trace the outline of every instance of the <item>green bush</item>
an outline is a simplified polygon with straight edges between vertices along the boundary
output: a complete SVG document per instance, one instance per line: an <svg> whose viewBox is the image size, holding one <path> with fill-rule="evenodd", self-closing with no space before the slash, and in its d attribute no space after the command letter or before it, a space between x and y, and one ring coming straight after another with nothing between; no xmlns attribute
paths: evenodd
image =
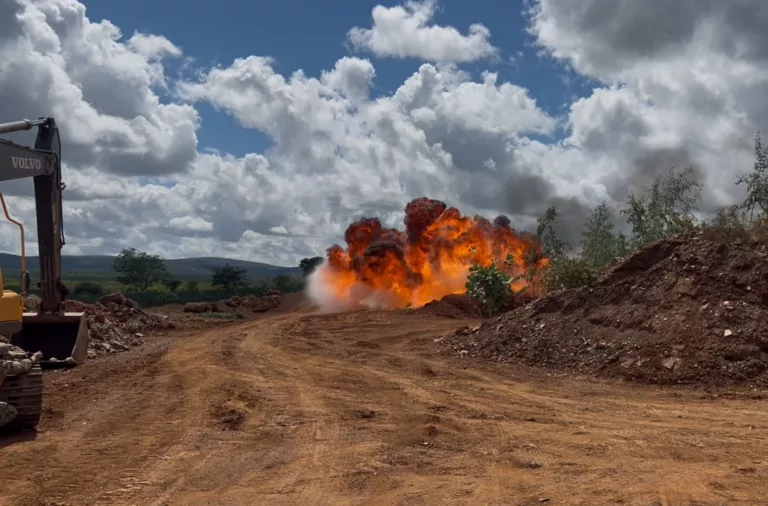
<svg viewBox="0 0 768 506"><path fill-rule="evenodd" d="M465 285L468 296L474 303L481 315L485 315L490 316L509 303L509 299L513 295L510 285L512 278L499 269L494 261L491 265L483 266L476 264L470 267L470 273L467 281Z"/></svg>

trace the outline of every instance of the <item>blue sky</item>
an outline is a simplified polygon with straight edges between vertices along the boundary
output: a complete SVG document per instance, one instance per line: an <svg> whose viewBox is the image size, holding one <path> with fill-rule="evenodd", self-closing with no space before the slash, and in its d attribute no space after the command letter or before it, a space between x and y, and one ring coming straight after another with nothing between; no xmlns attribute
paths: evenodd
<svg viewBox="0 0 768 506"><path fill-rule="evenodd" d="M84 1L91 22L108 19L119 27L127 39L136 31L163 35L182 48L186 57L193 57L197 66L207 68L217 64L227 66L236 58L251 55L275 58L275 70L286 76L301 68L309 76L319 76L322 71L330 69L339 58L352 54L372 60L377 72L373 91L374 95L386 95L396 90L423 63L415 59L381 59L366 53L356 53L345 45L347 31L356 26L366 28L372 26L371 11L376 5L395 6L402 2L355 0L335 0L329 3L310 0L283 0L276 2L251 2L231 0L218 0L212 10L211 2L199 0L134 0L127 2ZM483 62L460 65L477 79L484 70L498 72L500 82L507 81L525 87L543 110L554 116L564 115L575 97L588 96L592 86L569 71L566 81L564 68L548 58L539 58L526 29L523 1L471 3L464 0L442 0L430 24L455 27L464 34L472 23L483 23L491 31L491 43L500 48L502 63ZM202 117L202 127L199 133L200 149L212 148L239 156L252 152L263 152L269 145L269 139L258 132L240 128L234 120L204 102L196 105ZM174 75L173 63L169 62L168 74Z"/></svg>

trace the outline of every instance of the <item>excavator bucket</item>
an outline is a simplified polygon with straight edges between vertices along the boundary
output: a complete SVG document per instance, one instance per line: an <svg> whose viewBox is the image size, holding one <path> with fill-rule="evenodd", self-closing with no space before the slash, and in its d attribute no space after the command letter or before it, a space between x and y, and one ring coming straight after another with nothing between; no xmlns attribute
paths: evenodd
<svg viewBox="0 0 768 506"><path fill-rule="evenodd" d="M69 312L61 314L41 314L29 312L23 314L21 331L15 334L11 340L13 344L29 352L42 352L43 356L41 367L55 367L79 365L85 361L88 346L89 336L87 319L84 312Z"/></svg>

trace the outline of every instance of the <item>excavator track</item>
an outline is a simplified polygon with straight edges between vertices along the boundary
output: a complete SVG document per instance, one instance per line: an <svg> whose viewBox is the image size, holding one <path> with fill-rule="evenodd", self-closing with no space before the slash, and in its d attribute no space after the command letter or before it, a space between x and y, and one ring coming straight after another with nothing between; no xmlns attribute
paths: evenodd
<svg viewBox="0 0 768 506"><path fill-rule="evenodd" d="M43 377L40 365L36 364L28 373L19 376L7 377L0 386L0 401L5 402L15 407L18 412L17 417L7 425L2 430L33 428L37 426L41 418L43 395Z"/></svg>

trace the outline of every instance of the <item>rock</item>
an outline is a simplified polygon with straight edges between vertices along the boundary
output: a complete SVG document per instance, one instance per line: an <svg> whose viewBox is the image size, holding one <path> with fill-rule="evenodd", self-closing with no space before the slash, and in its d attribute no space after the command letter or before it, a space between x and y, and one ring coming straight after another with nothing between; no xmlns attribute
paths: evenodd
<svg viewBox="0 0 768 506"><path fill-rule="evenodd" d="M276 289L269 289L266 295L269 296L278 296L282 295L282 292Z"/></svg>
<svg viewBox="0 0 768 506"><path fill-rule="evenodd" d="M183 312L201 314L199 313L211 312L212 309L211 304L202 302L197 303L191 302L184 305Z"/></svg>
<svg viewBox="0 0 768 506"><path fill-rule="evenodd" d="M220 300L222 301L218 301L211 304L212 312L225 313L230 312L230 306L227 304L228 300Z"/></svg>
<svg viewBox="0 0 768 506"><path fill-rule="evenodd" d="M31 294L26 297L24 301L24 311L34 312L38 311L41 302L41 298L35 295Z"/></svg>
<svg viewBox="0 0 768 506"><path fill-rule="evenodd" d="M280 298L276 296L268 296L260 298L251 296L248 296L244 302L245 306L251 308L253 313L263 313L279 307L280 303Z"/></svg>
<svg viewBox="0 0 768 506"><path fill-rule="evenodd" d="M726 329L723 334L725 338L726 337L729 337L733 335L733 333L730 329Z"/></svg>
<svg viewBox="0 0 768 506"><path fill-rule="evenodd" d="M127 298L120 292L114 292L101 297L98 301L100 304L105 305L112 303L118 305L123 305Z"/></svg>
<svg viewBox="0 0 768 506"><path fill-rule="evenodd" d="M663 360L662 361L662 366L667 369L669 370L673 370L673 371L678 367L680 363L680 359L676 357L670 357Z"/></svg>
<svg viewBox="0 0 768 506"><path fill-rule="evenodd" d="M91 359L105 354L127 350L142 343L145 332L154 330L170 328L174 325L165 318L144 312L135 302L118 292L101 298L99 303L93 305L74 300L65 300L65 307L67 311L84 312L88 321L89 329L89 348L86 356Z"/></svg>
<svg viewBox="0 0 768 506"><path fill-rule="evenodd" d="M25 359L23 360L17 360L11 361L7 360L3 362L3 368L4 366L6 376L18 376L26 373L31 369L33 364L31 359Z"/></svg>
<svg viewBox="0 0 768 506"><path fill-rule="evenodd" d="M0 427L6 425L14 420L18 414L18 412L15 407L5 402L0 402Z"/></svg>

